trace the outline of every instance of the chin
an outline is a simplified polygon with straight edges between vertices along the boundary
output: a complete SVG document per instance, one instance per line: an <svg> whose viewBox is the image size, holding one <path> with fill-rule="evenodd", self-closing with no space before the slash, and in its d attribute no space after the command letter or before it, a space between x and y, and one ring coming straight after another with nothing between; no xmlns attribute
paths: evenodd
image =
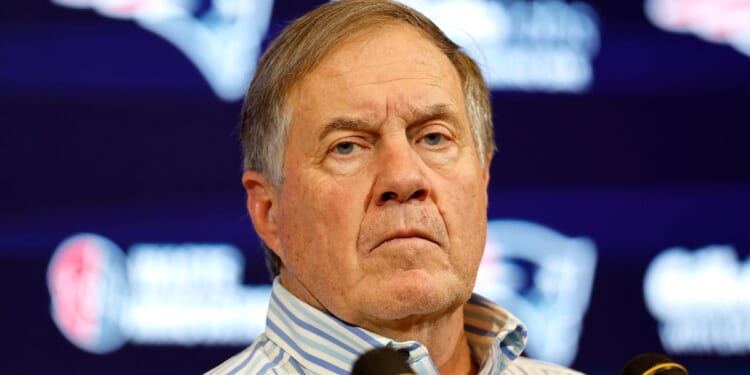
<svg viewBox="0 0 750 375"><path fill-rule="evenodd" d="M373 314L384 320L395 320L418 316L430 315L457 308L463 304L471 296L471 286L453 278L449 280L434 280L430 278L398 277L390 280L385 286L370 288L373 294L369 300L375 303L368 303L370 309L374 309Z"/></svg>

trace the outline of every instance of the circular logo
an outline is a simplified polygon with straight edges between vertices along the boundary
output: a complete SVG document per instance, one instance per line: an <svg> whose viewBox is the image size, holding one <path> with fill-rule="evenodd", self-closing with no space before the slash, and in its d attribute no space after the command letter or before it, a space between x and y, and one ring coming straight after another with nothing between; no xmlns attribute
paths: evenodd
<svg viewBox="0 0 750 375"><path fill-rule="evenodd" d="M51 299L51 314L57 326L72 343L84 350L94 353L105 353L113 351L122 346L127 340L121 327L121 319L128 293L128 287L125 269L125 258L121 249L111 241L99 235L83 233L72 236L62 242L55 251L48 266L47 281Z"/></svg>

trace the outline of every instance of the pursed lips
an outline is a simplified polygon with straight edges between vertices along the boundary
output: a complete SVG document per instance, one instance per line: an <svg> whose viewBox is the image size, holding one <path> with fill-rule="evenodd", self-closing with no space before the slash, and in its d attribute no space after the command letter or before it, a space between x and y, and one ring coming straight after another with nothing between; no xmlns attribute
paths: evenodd
<svg viewBox="0 0 750 375"><path fill-rule="evenodd" d="M431 242L440 247L442 247L441 245L429 232L417 229L408 229L404 230L401 230L390 233L387 235L370 250L372 251L389 242L394 240L405 239L420 239L425 240Z"/></svg>

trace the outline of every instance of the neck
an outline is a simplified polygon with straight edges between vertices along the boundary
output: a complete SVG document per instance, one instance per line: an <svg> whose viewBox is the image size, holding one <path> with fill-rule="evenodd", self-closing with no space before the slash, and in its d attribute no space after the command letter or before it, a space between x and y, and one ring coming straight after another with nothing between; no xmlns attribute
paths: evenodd
<svg viewBox="0 0 750 375"><path fill-rule="evenodd" d="M383 325L378 326L377 333L398 341L417 341L426 346L432 360L441 374L456 375L477 374L477 367L473 362L464 329L463 306L460 306L448 314L444 314L438 318L418 321L401 322L401 324L388 326L385 330Z"/></svg>
<svg viewBox="0 0 750 375"><path fill-rule="evenodd" d="M459 338L456 342L451 355L446 361L441 362L442 364L435 362L441 374L452 375L472 375L478 372L476 364L472 361L471 354L466 337L463 330L461 330Z"/></svg>

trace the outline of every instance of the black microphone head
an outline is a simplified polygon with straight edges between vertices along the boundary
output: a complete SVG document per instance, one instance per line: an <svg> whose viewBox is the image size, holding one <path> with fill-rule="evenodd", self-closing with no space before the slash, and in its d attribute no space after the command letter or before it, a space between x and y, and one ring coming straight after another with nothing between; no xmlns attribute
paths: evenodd
<svg viewBox="0 0 750 375"><path fill-rule="evenodd" d="M628 362L622 370L620 375L688 375L687 370L681 365L676 363L666 356L658 353L646 353L637 356Z"/></svg>
<svg viewBox="0 0 750 375"><path fill-rule="evenodd" d="M383 347L368 351L364 354L353 364L352 375L386 375L409 374L415 374L402 357L396 350L387 347Z"/></svg>

